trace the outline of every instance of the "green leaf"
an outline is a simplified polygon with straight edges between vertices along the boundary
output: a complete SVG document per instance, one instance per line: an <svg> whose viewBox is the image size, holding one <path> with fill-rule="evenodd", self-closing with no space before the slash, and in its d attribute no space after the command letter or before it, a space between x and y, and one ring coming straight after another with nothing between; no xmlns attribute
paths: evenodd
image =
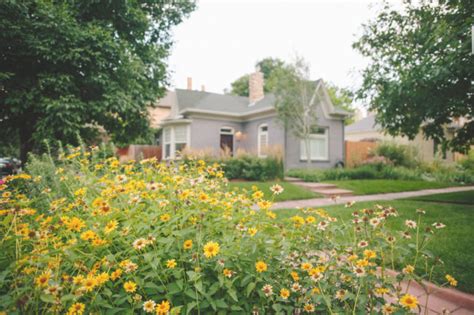
<svg viewBox="0 0 474 315"><path fill-rule="evenodd" d="M47 294L41 294L40 298L43 302L50 303L54 303L55 301L55 300L54 296Z"/></svg>
<svg viewBox="0 0 474 315"><path fill-rule="evenodd" d="M256 283L255 282L250 282L247 286L246 291L246 295L248 298L256 286Z"/></svg>
<svg viewBox="0 0 474 315"><path fill-rule="evenodd" d="M228 289L227 293L228 293L231 298L236 302L238 302L238 300L236 292L234 289Z"/></svg>

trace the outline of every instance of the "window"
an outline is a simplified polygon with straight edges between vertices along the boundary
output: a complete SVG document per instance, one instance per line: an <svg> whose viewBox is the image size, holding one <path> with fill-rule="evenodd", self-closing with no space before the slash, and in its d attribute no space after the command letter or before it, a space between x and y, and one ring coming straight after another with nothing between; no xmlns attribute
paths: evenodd
<svg viewBox="0 0 474 315"><path fill-rule="evenodd" d="M172 159L179 158L182 150L187 146L188 142L188 125L177 125L179 126L167 127L163 129L163 159Z"/></svg>
<svg viewBox="0 0 474 315"><path fill-rule="evenodd" d="M309 137L309 141L310 159L314 161L321 160L328 160L328 128L323 128L315 127L310 131L312 132ZM308 160L306 149L306 144L303 138L300 142L300 151L301 155L300 156L301 160Z"/></svg>
<svg viewBox="0 0 474 315"><path fill-rule="evenodd" d="M233 156L234 144L234 129L230 127L222 127L220 130L220 144L221 154Z"/></svg>
<svg viewBox="0 0 474 315"><path fill-rule="evenodd" d="M267 156L268 142L268 124L264 124L259 126L258 131L258 140L257 138L258 144L258 156L263 158Z"/></svg>

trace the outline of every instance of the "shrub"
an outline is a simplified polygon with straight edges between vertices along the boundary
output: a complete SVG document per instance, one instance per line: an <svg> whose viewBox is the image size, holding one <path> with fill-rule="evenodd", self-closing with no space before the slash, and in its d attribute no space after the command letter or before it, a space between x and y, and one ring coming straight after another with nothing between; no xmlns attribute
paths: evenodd
<svg viewBox="0 0 474 315"><path fill-rule="evenodd" d="M240 179L260 181L265 181L284 178L283 162L280 158L274 157L261 158L249 155L242 155L240 156L223 160L216 160L211 162L220 163L227 179Z"/></svg>
<svg viewBox="0 0 474 315"><path fill-rule="evenodd" d="M386 303L384 296L390 296L401 314L416 306L416 298L407 304L407 296L397 289L401 281L423 279L415 274L432 275L431 263L436 260L424 249L432 235L421 222L422 212L418 214L417 222L408 220L403 234L412 238L408 245L399 241L398 231L389 230L385 223L398 213L392 208L365 209L359 213L355 212L353 223L340 223L323 210L305 209L290 219L277 219L277 213L270 211L271 201L264 200L262 191L229 192L225 189L226 181L218 165L207 165L203 160L167 166L150 159L135 163L120 164L116 158L96 161L93 155L75 150L54 161L50 159L33 159L29 168L37 174L43 167L48 176L22 174L6 177L6 184L1 184L0 215L1 254L0 311L16 314L38 313L99 314L115 314L152 312L158 314L220 313L299 314L303 310L321 313L379 313ZM402 265L409 271L394 277L388 276L383 267ZM42 208L35 208L34 204L43 204Z"/></svg>
<svg viewBox="0 0 474 315"><path fill-rule="evenodd" d="M406 145L402 145L394 143L387 142L381 144L377 146L374 152L376 156L381 156L386 158L392 162L396 166L401 166L409 168L413 168L418 166L417 155L416 148Z"/></svg>

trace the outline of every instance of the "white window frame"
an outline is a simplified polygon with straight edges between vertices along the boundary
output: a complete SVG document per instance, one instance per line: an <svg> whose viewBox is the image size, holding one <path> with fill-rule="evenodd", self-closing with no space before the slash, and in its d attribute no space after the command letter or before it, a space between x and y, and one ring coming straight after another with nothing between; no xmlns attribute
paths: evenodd
<svg viewBox="0 0 474 315"><path fill-rule="evenodd" d="M311 156L311 161L328 161L329 159L329 128L321 127L320 128L325 130L324 134L313 134L309 135L310 142L312 140L324 140L325 146L325 151L326 155L324 156L313 157ZM307 156L304 155L303 148L306 150L305 141L304 139L301 139L300 144L300 160L305 161L307 161ZM311 148L309 154L311 155ZM311 142L310 145L311 146Z"/></svg>
<svg viewBox="0 0 474 315"><path fill-rule="evenodd" d="M264 123L265 124L260 124L258 127L257 138L257 142L258 148L257 146L258 153L258 157L262 158L266 158L267 156L266 152L262 152L262 149L261 136L264 135L266 136L266 149L268 149L269 141L269 134L268 129L268 124ZM267 129L266 131L262 131L262 129L263 127L267 127Z"/></svg>
<svg viewBox="0 0 474 315"><path fill-rule="evenodd" d="M176 145L179 144L183 144L186 146L184 147L189 146L190 142L190 126L188 125L177 125L173 126L168 126L163 128L163 138L162 159L165 160L178 159L182 158L178 156L176 154ZM186 129L186 139L183 143L183 141L177 142L176 140L175 129L177 127L185 127ZM170 145L170 152L169 156L166 156L166 145ZM166 139L165 135L168 131L170 134L169 141L166 141Z"/></svg>

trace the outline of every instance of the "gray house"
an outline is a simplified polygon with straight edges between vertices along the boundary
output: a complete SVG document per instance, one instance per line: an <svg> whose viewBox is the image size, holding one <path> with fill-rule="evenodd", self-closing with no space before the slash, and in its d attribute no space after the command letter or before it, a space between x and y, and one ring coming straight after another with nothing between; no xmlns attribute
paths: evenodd
<svg viewBox="0 0 474 315"><path fill-rule="evenodd" d="M191 150L212 152L217 155L223 148L231 154L243 151L257 155L263 158L270 152L278 151L283 155L286 169L308 167L307 158L311 160L310 167L321 168L327 168L335 166L337 162L344 161L344 118L348 115L346 111L336 108L331 102L326 89L322 80L315 81L315 93L320 93L320 103L317 107L318 124L315 133L311 135L310 151L308 155L302 140L296 138L290 130L286 130L278 118L274 106L275 98L272 94L264 95L263 84L263 74L258 71L250 75L249 86L249 97L244 97L193 90L188 80L188 89L177 89L173 92L169 92L167 97L171 106L170 115L161 121L160 125L163 129L162 137L163 159L174 159L179 157L179 152L185 147Z"/></svg>

